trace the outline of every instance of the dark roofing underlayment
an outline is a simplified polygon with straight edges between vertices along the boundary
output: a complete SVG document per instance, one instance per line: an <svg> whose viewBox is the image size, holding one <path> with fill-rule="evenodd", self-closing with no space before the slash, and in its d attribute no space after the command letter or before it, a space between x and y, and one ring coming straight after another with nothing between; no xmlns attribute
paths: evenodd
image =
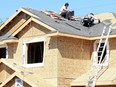
<svg viewBox="0 0 116 87"><path fill-rule="evenodd" d="M63 33L73 34L73 35L88 36L100 36L102 32L103 28L104 27L102 23L94 25L95 26L90 27L86 27L82 26L80 22L78 21L73 21L65 19L62 20L54 19L49 16L48 16L44 13L42 11L36 10L29 8L22 8L28 11L37 16L39 17L35 19L37 19L42 22L54 28L55 30L56 28L56 31ZM111 33L112 34L116 34L116 30L114 28Z"/></svg>
<svg viewBox="0 0 116 87"><path fill-rule="evenodd" d="M94 25L95 26L89 27L85 27L82 25L81 24L79 21L73 21L62 18L62 20L60 20L52 18L44 13L44 12L37 10L36 10L29 8L22 8L29 12L39 17L37 18L36 19L50 26L56 30L57 31L61 33L72 34L72 35L85 36L90 36L88 37L95 36L100 36L102 32L103 28L104 27L102 23ZM12 38L16 38L10 35L2 35L1 37L0 35L0 40L8 39ZM112 34L116 34L116 29L113 29L111 33ZM116 15L115 13L114 15Z"/></svg>
<svg viewBox="0 0 116 87"><path fill-rule="evenodd" d="M0 40L4 40L11 39L15 39L15 37L10 34L3 34L5 35L0 35Z"/></svg>

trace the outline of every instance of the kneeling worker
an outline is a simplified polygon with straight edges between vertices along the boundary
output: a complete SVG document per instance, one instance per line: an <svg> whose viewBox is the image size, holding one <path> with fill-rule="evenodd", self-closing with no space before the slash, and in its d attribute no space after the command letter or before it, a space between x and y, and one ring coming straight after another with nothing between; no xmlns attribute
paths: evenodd
<svg viewBox="0 0 116 87"><path fill-rule="evenodd" d="M91 14L86 15L83 20L83 25L87 27L90 27L96 23L94 23L96 19L97 21L98 19L98 23L100 23L100 20L99 19L95 17L93 13L89 13Z"/></svg>

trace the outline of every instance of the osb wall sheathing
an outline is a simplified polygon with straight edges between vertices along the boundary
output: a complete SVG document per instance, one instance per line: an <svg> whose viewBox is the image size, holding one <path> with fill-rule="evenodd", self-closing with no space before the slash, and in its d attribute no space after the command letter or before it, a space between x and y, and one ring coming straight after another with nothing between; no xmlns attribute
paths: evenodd
<svg viewBox="0 0 116 87"><path fill-rule="evenodd" d="M35 37L39 37L37 38L42 37L48 32L50 31L37 24L33 22L32 22L29 24L21 31L16 35L19 39L19 43L9 45L9 47L15 50L14 52L14 56L13 54L14 58L20 59L21 62L22 60L22 56L23 52L22 54L23 50L23 42L25 41L34 39Z"/></svg>
<svg viewBox="0 0 116 87"><path fill-rule="evenodd" d="M10 75L12 75L14 71L2 63L0 63L0 82L2 82L6 80Z"/></svg>
<svg viewBox="0 0 116 87"><path fill-rule="evenodd" d="M58 57L58 74L59 80L58 78L59 83L57 83L61 86L65 87L66 84L66 87L68 87L70 84L70 82L80 75L81 75L89 70L90 70L91 65L92 61L91 63L93 52L93 41L89 41L85 40L77 39L65 37L59 37L57 41L58 49L59 50Z"/></svg>
<svg viewBox="0 0 116 87"><path fill-rule="evenodd" d="M109 40L109 43L110 47L109 45L110 55L110 59L109 68L115 68L116 70L116 38L113 38Z"/></svg>
<svg viewBox="0 0 116 87"><path fill-rule="evenodd" d="M33 22L32 22L28 24L22 31L18 33L18 37L20 38L24 38L29 37L27 38L31 37L40 36L45 34L49 32L51 30L49 30L45 28L40 25Z"/></svg>
<svg viewBox="0 0 116 87"><path fill-rule="evenodd" d="M35 37L37 38L44 37L46 38L45 47L45 53L44 62L44 66L38 67L29 68L23 67L25 69L22 69L26 72L31 72L37 75L37 78L43 78L47 80L47 79L49 80L51 79L55 85L55 87L57 87L57 83L56 80L57 76L57 52L58 54L57 50L58 52L57 47L57 38L53 37L55 38L46 37L46 33L50 32L49 31L49 30L37 24L32 22L33 23L31 23L28 25L21 31L16 35L19 39L19 40L18 44L8 44L10 51L9 49L10 53L9 52L10 57L14 56L13 57L16 62L15 62L17 66L16 66L17 68L22 67L23 59L22 60L23 48L23 42L25 41L34 39ZM11 50L15 50L12 52L11 51ZM13 52L15 53L13 54L12 54ZM21 61L20 62L20 63L17 62ZM53 81L54 79L55 81ZM36 78L35 79L36 81ZM56 83L55 83L54 82L56 82Z"/></svg>
<svg viewBox="0 0 116 87"><path fill-rule="evenodd" d="M110 60L109 58L110 62L109 60L109 65L108 69L111 69L112 70L111 73L112 73L116 70L116 58L115 60L116 56L116 38L111 38L113 39L109 39L109 56ZM112 76L114 76L114 79L112 79L112 85L105 86L101 85L102 86L95 86L98 87L116 87L115 82L116 84L115 79L115 74L112 74ZM77 86L75 86L73 87L77 87ZM79 85L78 87L81 87ZM111 79L110 77L109 80ZM108 74L110 74L109 72ZM106 78L105 80L107 80ZM84 87L83 85L82 87ZM106 72L107 72L107 71L106 70ZM113 82L113 80L114 80L114 81ZM114 69L114 71L113 70Z"/></svg>
<svg viewBox="0 0 116 87"><path fill-rule="evenodd" d="M26 21L28 17L25 16L25 14L21 13L17 16L16 17L16 18L11 21L3 30L2 28L2 35L4 32L4 34L8 32L8 33L12 33L19 27Z"/></svg>
<svg viewBox="0 0 116 87"><path fill-rule="evenodd" d="M94 15L102 21L109 19L110 19L112 23L115 23L116 21L116 19L114 15L112 14L114 13L109 12L105 13Z"/></svg>

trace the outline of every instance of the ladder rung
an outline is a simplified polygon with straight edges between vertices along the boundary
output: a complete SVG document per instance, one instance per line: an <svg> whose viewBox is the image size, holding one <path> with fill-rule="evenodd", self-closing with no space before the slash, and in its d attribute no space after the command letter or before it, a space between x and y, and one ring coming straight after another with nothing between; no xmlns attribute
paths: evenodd
<svg viewBox="0 0 116 87"><path fill-rule="evenodd" d="M98 48L103 48L105 46L101 46Z"/></svg>
<svg viewBox="0 0 116 87"><path fill-rule="evenodd" d="M100 48L99 51L103 51L103 48Z"/></svg>
<svg viewBox="0 0 116 87"><path fill-rule="evenodd" d="M98 51L98 53L102 53L104 51Z"/></svg>
<svg viewBox="0 0 116 87"><path fill-rule="evenodd" d="M101 58L103 57L103 51L104 53L107 45L108 39L108 38L111 32L111 28L109 26L108 28L105 26L104 26L101 36L97 49L97 54L94 59L93 64L93 65L97 64L97 67L93 67L92 65L92 71L90 71L89 77L86 87L95 87L96 80L102 75L107 68L102 66L104 65L104 63L104 61L103 63ZM100 58L100 61L98 61L100 63L97 63L97 60ZM103 41L104 39L104 43ZM107 66L108 68L108 65Z"/></svg>
<svg viewBox="0 0 116 87"><path fill-rule="evenodd" d="M99 56L97 57L102 57L100 56Z"/></svg>

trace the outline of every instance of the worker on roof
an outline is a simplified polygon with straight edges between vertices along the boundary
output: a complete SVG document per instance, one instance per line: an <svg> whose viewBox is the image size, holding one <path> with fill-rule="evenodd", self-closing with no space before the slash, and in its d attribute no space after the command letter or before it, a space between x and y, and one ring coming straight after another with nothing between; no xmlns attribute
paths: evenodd
<svg viewBox="0 0 116 87"><path fill-rule="evenodd" d="M99 21L97 22L100 23L100 20L99 19L95 17L93 13L89 13L91 14L87 14L83 19L83 21L82 21L84 26L89 27L90 27L95 24L95 20Z"/></svg>
<svg viewBox="0 0 116 87"><path fill-rule="evenodd" d="M71 16L74 16L74 11L69 11L68 9L69 3L65 3L65 5L61 7L60 11L60 15L65 18L70 20Z"/></svg>

